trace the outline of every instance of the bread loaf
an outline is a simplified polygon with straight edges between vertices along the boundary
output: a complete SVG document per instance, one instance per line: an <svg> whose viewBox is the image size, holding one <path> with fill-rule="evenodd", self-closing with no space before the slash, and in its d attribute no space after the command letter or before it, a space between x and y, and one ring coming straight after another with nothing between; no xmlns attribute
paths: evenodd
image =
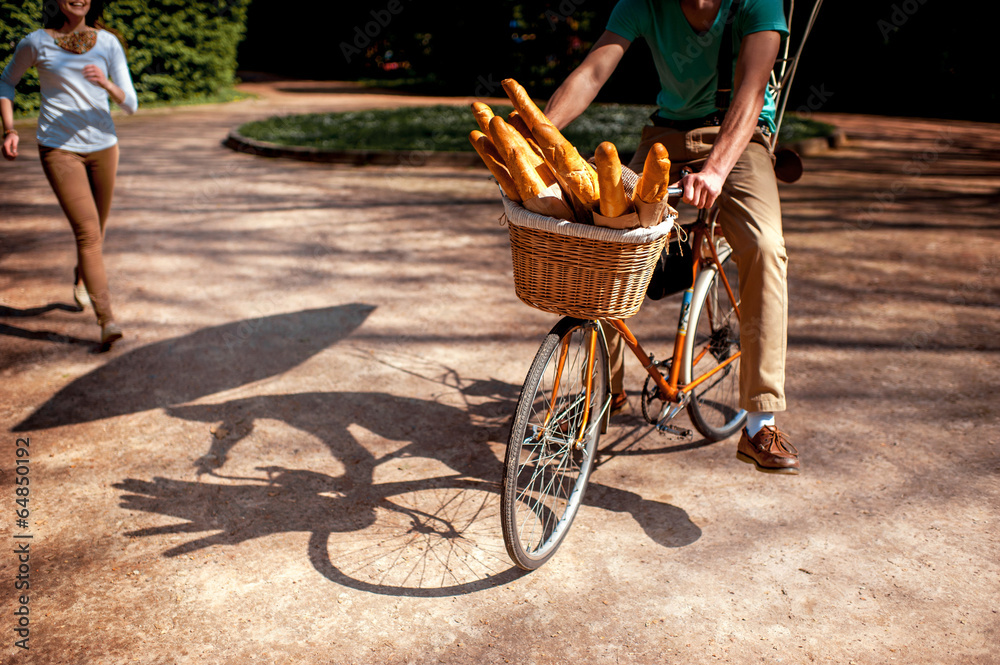
<svg viewBox="0 0 1000 665"><path fill-rule="evenodd" d="M503 80L501 84L512 103L515 110L525 121L533 133L540 124L552 124L549 120L528 95L524 88L514 79L509 78Z"/></svg>
<svg viewBox="0 0 1000 665"><path fill-rule="evenodd" d="M540 195L547 189L556 183L555 177L540 157L533 152L523 137L501 117L495 115L489 122L490 135L510 173L521 199L525 201Z"/></svg>
<svg viewBox="0 0 1000 665"><path fill-rule="evenodd" d="M599 206L601 215L613 218L626 214L632 207L631 202L626 195L622 179L622 167L618 153L614 145L610 142L603 142L597 148L595 155L596 170L598 176L600 192Z"/></svg>
<svg viewBox="0 0 1000 665"><path fill-rule="evenodd" d="M599 187L596 171L580 155L576 148L550 123L544 123L532 129L545 161L552 169L564 188L587 207L592 210L599 201Z"/></svg>
<svg viewBox="0 0 1000 665"><path fill-rule="evenodd" d="M525 139L534 152L542 157L542 152L526 123L517 111L513 111L507 117L508 123L516 129Z"/></svg>
<svg viewBox="0 0 1000 665"><path fill-rule="evenodd" d="M519 116L524 120L541 151L542 156L568 194L586 209L593 210L599 199L599 188L596 171L582 158L577 150L548 119L527 94L523 87L513 79L504 79L501 83Z"/></svg>
<svg viewBox="0 0 1000 665"><path fill-rule="evenodd" d="M517 202L522 201L514 181L501 156L492 142L484 133L474 129L469 135L469 139L507 197Z"/></svg>
<svg viewBox="0 0 1000 665"><path fill-rule="evenodd" d="M635 198L648 203L656 203L666 199L669 182L671 165L668 152L662 144L656 142L647 154L642 174L635 190Z"/></svg>
<svg viewBox="0 0 1000 665"><path fill-rule="evenodd" d="M486 104L482 102L473 102L471 106L474 117L481 131L488 136L489 133L489 121L494 115L492 109Z"/></svg>

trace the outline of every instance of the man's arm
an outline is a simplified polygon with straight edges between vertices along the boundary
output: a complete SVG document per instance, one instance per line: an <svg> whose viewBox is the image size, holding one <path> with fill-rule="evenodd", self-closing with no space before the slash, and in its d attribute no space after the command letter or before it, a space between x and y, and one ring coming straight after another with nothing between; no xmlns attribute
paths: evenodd
<svg viewBox="0 0 1000 665"><path fill-rule="evenodd" d="M750 33L743 38L736 64L733 99L731 105L726 114L716 141L706 163L699 173L690 175L680 180L684 190L683 201L699 208L711 207L720 193L725 180L750 141L765 100L765 91L779 50L781 38L779 33L774 31Z"/></svg>
<svg viewBox="0 0 1000 665"><path fill-rule="evenodd" d="M630 44L629 40L609 31L605 31L584 60L566 79L553 95L546 106L545 115L561 130L585 111L614 71Z"/></svg>

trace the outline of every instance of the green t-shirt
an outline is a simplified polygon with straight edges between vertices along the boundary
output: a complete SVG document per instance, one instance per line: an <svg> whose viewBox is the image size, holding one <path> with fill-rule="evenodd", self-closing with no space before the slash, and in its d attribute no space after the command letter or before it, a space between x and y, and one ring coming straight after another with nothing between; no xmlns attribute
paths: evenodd
<svg viewBox="0 0 1000 665"><path fill-rule="evenodd" d="M621 0L614 8L606 29L632 42L639 36L647 39L660 78L661 90L657 97L660 116L675 120L687 120L703 117L716 111L715 100L719 46L732 0L723 0L714 24L708 32L700 34L693 29L682 11L679 0ZM745 35L763 31L776 31L786 38L788 34L781 0L745 0L733 24L733 72L740 44ZM761 116L774 131L775 102L768 91Z"/></svg>

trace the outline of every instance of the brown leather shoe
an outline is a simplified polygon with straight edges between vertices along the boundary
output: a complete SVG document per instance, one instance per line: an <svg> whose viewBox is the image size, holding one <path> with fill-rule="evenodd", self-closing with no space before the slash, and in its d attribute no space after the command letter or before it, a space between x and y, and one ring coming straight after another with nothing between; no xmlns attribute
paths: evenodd
<svg viewBox="0 0 1000 665"><path fill-rule="evenodd" d="M754 464L759 471L773 473L798 474L800 469L798 457L798 452L787 439L786 435L773 426L765 426L752 438L748 437L747 431L744 427L738 446L737 458L742 461Z"/></svg>

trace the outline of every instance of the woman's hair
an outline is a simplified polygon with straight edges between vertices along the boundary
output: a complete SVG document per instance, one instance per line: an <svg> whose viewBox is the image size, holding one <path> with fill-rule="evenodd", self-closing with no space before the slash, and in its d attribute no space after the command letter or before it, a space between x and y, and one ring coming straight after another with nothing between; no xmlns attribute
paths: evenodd
<svg viewBox="0 0 1000 665"><path fill-rule="evenodd" d="M105 0L91 0L91 6L85 18L85 23L91 27L109 32L117 38L127 53L127 45L121 34L105 25L103 15ZM59 8L57 0L45 0L42 9L44 19L43 24L45 28L56 30L61 29L67 20Z"/></svg>

